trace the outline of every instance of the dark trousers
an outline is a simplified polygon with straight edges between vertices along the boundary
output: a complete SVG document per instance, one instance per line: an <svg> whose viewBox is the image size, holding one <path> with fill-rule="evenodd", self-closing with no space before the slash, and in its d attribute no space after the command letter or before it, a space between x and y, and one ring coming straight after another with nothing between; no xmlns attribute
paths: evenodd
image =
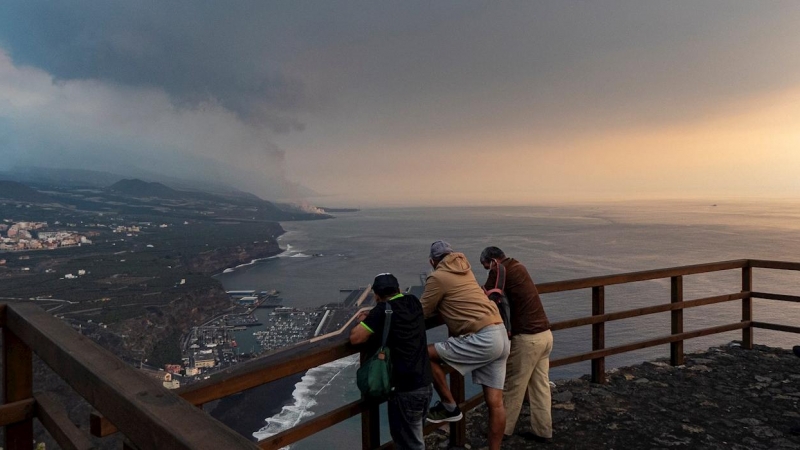
<svg viewBox="0 0 800 450"><path fill-rule="evenodd" d="M430 385L411 391L393 393L388 402L388 411L390 431L396 450L424 450L423 429L424 422L427 415L432 395L432 387Z"/></svg>

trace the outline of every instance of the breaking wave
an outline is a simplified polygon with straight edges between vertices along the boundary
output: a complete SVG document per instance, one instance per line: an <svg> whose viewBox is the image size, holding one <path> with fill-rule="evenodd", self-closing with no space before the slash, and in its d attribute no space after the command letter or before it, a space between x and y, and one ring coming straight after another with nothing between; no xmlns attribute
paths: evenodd
<svg viewBox="0 0 800 450"><path fill-rule="evenodd" d="M291 245L287 243L286 249L281 253L277 255L270 257L270 259L275 258L300 258L311 257L311 255L304 254L301 250L297 250Z"/></svg>
<svg viewBox="0 0 800 450"><path fill-rule="evenodd" d="M252 434L256 439L262 440L295 426L304 419L315 414L310 409L317 404L316 397L331 385L334 379L346 368L358 363L358 353L309 370L296 385L293 394L294 402L283 407L280 413L266 419L267 425Z"/></svg>

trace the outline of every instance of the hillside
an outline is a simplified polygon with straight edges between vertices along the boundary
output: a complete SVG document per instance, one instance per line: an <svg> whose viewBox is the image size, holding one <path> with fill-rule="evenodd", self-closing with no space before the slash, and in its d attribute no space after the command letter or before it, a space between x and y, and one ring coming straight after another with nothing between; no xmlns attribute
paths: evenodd
<svg viewBox="0 0 800 450"><path fill-rule="evenodd" d="M123 179L109 186L109 190L134 197L155 197L165 199L177 199L183 197L182 193L157 182L147 182L137 179Z"/></svg>
<svg viewBox="0 0 800 450"><path fill-rule="evenodd" d="M0 180L0 199L22 202L41 203L51 203L56 201L53 198L49 196L20 183L12 181Z"/></svg>

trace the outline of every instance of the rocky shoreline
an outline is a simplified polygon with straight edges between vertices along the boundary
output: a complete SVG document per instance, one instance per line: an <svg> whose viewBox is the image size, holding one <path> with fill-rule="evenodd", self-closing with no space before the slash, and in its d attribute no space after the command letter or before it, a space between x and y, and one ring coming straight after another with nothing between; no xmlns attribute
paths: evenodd
<svg viewBox="0 0 800 450"><path fill-rule="evenodd" d="M522 432L530 431L528 406L524 406L514 436L503 442L503 449L530 449L537 448L570 449L800 449L800 437L791 433L792 427L800 426L800 414L797 409L800 398L800 360L788 350L757 346L752 350L742 349L737 342L698 353L687 354L683 366L671 366L667 358L609 371L607 385L590 384L588 376L580 379L558 382L553 391L553 406L554 438L547 444L531 442L518 435ZM468 448L482 448L486 447L485 428L487 422L486 409L484 405L467 414ZM446 428L428 435L426 442L428 449L448 448Z"/></svg>
<svg viewBox="0 0 800 450"><path fill-rule="evenodd" d="M283 251L277 242L277 238L285 231L281 228L269 242L256 242L229 248L218 248L198 255L186 263L190 270L210 275L218 274L225 270L225 269L249 263L255 260L267 258L279 254Z"/></svg>

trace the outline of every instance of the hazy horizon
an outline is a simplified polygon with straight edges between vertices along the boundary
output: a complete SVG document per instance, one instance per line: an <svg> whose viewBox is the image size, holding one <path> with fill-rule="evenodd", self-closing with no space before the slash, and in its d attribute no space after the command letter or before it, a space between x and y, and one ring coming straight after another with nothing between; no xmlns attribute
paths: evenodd
<svg viewBox="0 0 800 450"><path fill-rule="evenodd" d="M0 172L19 165L81 169L199 180L228 185L268 198L340 207L504 205L665 199L720 200L800 199L800 52L800 3L791 1L761 2L712 0L647 3L628 1L487 4L469 1L417 2L372 5L349 1L294 3L246 1L234 4L95 2L78 0L55 4L41 0L10 0L0 5Z"/></svg>

